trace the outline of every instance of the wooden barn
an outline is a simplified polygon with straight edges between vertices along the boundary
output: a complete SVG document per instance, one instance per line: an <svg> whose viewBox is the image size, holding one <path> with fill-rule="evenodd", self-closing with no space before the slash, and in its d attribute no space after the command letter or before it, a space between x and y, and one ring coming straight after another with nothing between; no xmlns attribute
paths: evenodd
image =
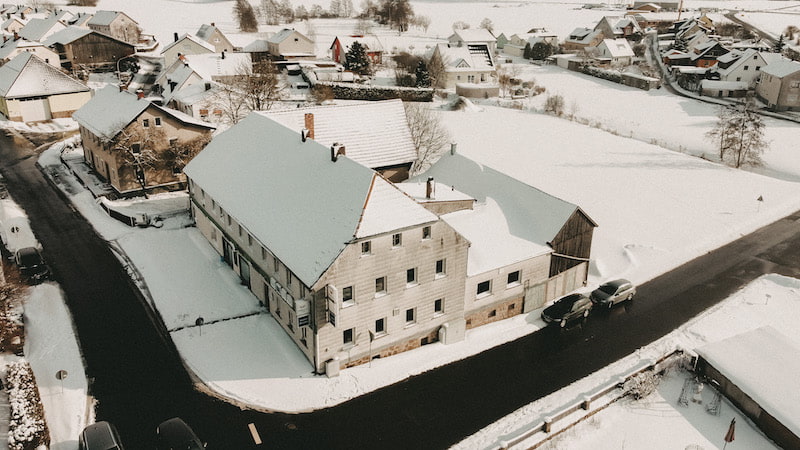
<svg viewBox="0 0 800 450"><path fill-rule="evenodd" d="M52 48L59 54L62 67L69 70L79 66L84 66L88 68L95 68L105 66L116 65L117 61L126 56L134 54L135 50L134 45L96 31L71 26L52 35L43 44Z"/></svg>

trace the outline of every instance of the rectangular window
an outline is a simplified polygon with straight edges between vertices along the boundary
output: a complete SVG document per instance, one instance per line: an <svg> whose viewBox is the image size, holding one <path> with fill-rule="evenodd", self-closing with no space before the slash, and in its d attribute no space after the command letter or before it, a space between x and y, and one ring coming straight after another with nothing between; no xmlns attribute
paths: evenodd
<svg viewBox="0 0 800 450"><path fill-rule="evenodd" d="M491 282L492 281L489 280L478 283L477 288L477 295L479 296L484 295L488 295L491 291Z"/></svg>
<svg viewBox="0 0 800 450"><path fill-rule="evenodd" d="M520 271L513 271L515 272L510 272L507 276L507 285L510 286L514 286L519 284L520 280Z"/></svg>
<svg viewBox="0 0 800 450"><path fill-rule="evenodd" d="M437 277L441 277L445 275L446 273L446 263L445 259L440 259L442 260L437 260L435 264L435 273Z"/></svg>
<svg viewBox="0 0 800 450"><path fill-rule="evenodd" d="M375 332L377 335L381 335L386 333L385 322L385 318L380 318L375 321Z"/></svg>
<svg viewBox="0 0 800 450"><path fill-rule="evenodd" d="M361 243L361 254L363 255L367 255L371 254L371 241L366 241Z"/></svg>
<svg viewBox="0 0 800 450"><path fill-rule="evenodd" d="M413 269L407 269L406 280L409 285L418 283L417 282L417 272L416 268L411 268Z"/></svg>
<svg viewBox="0 0 800 450"><path fill-rule="evenodd" d="M262 260L266 260L267 258L267 251L265 247L261 247L261 256Z"/></svg>
<svg viewBox="0 0 800 450"><path fill-rule="evenodd" d="M251 246L253 245L253 236L248 233L247 237L248 245Z"/></svg>
<svg viewBox="0 0 800 450"><path fill-rule="evenodd" d="M239 237L242 237L243 233L243 228L240 223L239 225L238 223L238 233Z"/></svg>
<svg viewBox="0 0 800 450"><path fill-rule="evenodd" d="M429 226L424 226L422 230L422 238L423 240L430 239L431 237L431 227Z"/></svg>
<svg viewBox="0 0 800 450"><path fill-rule="evenodd" d="M155 125L156 127L160 127L162 124L161 122L161 118L157 117L153 120L155 121Z"/></svg>
<svg viewBox="0 0 800 450"><path fill-rule="evenodd" d="M287 287L291 287L292 285L292 278L293 278L291 273L288 269L286 272L286 285Z"/></svg>
<svg viewBox="0 0 800 450"><path fill-rule="evenodd" d="M436 299L434 302L434 314L437 315L442 314L444 313L443 306L443 299Z"/></svg>
<svg viewBox="0 0 800 450"><path fill-rule="evenodd" d="M149 119L143 119L142 122L142 126L145 128L149 128Z"/></svg>
<svg viewBox="0 0 800 450"><path fill-rule="evenodd" d="M744 65L743 70L745 71L749 70L749 66L748 65Z"/></svg>
<svg viewBox="0 0 800 450"><path fill-rule="evenodd" d="M406 310L406 312L405 317L407 326L409 324L415 323L415 308L410 308Z"/></svg>
<svg viewBox="0 0 800 450"><path fill-rule="evenodd" d="M279 261L277 257L273 257L273 259L274 271L277 272L279 271Z"/></svg>
<svg viewBox="0 0 800 450"><path fill-rule="evenodd" d="M380 277L375 280L375 289L376 295L381 295L386 294L386 288L387 290L386 281L386 277Z"/></svg>
<svg viewBox="0 0 800 450"><path fill-rule="evenodd" d="M353 344L354 340L354 328L350 328L343 331L343 343L344 345Z"/></svg>
<svg viewBox="0 0 800 450"><path fill-rule="evenodd" d="M227 222L228 226L231 226L232 224L232 217L229 215L227 215Z"/></svg>
<svg viewBox="0 0 800 450"><path fill-rule="evenodd" d="M393 247L398 247L402 245L402 235L401 233L397 233L392 236L392 243Z"/></svg>
<svg viewBox="0 0 800 450"><path fill-rule="evenodd" d="M342 303L343 305L348 304L346 305L354 304L353 287L349 286L342 289Z"/></svg>

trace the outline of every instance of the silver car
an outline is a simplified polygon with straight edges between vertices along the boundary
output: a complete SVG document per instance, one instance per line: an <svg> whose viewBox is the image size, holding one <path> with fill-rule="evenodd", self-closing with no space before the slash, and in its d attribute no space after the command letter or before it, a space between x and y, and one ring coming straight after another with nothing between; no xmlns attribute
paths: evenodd
<svg viewBox="0 0 800 450"><path fill-rule="evenodd" d="M628 300L632 300L636 293L636 288L631 282L625 279L616 279L618 280L609 281L601 285L591 293L590 297L592 302L596 305L601 306L612 307L616 304Z"/></svg>

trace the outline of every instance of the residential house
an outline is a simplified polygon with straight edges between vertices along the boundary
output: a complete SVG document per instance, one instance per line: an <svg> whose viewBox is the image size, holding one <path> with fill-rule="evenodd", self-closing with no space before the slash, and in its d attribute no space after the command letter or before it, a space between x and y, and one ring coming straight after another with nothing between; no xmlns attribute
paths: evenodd
<svg viewBox="0 0 800 450"><path fill-rule="evenodd" d="M717 64L718 58L728 53L730 50L716 40L710 40L710 41L695 47L690 52L692 62L695 67L707 68Z"/></svg>
<svg viewBox="0 0 800 450"><path fill-rule="evenodd" d="M638 7L634 8L635 11L637 11L655 13L661 12L663 8L659 5L652 3L646 3L644 4L639 4Z"/></svg>
<svg viewBox="0 0 800 450"><path fill-rule="evenodd" d="M198 230L266 308L311 363L316 373L338 374L338 369L364 363L438 341L447 344L463 340L465 328L463 297L469 243L446 223L372 170L350 158L348 144L330 147L308 138L298 127L290 128L262 114L254 113L213 139L184 169L188 178L192 213Z"/></svg>
<svg viewBox="0 0 800 450"><path fill-rule="evenodd" d="M230 119L224 113L230 109L231 105L225 101L224 95L222 95L223 87L218 83L211 81L205 81L201 83L196 83L176 91L171 97L170 101L167 106L189 115L197 119L217 125L224 123Z"/></svg>
<svg viewBox="0 0 800 450"><path fill-rule="evenodd" d="M653 6L660 8L659 11L663 12L672 11L677 11L681 2L677 1L634 1L632 7L633 10L640 10L650 8Z"/></svg>
<svg viewBox="0 0 800 450"><path fill-rule="evenodd" d="M562 44L562 49L566 52L578 52L588 48L593 48L600 44L604 38L603 33L597 30L581 27L579 27L572 31L564 41Z"/></svg>
<svg viewBox="0 0 800 450"><path fill-rule="evenodd" d="M91 90L84 84L70 77L32 53L22 52L0 68L0 111L8 120L27 122L69 117L91 99Z"/></svg>
<svg viewBox="0 0 800 450"><path fill-rule="evenodd" d="M732 51L719 57L717 65L713 67L710 72L718 75L720 81L733 82L741 82L745 84L747 88L754 88L759 76L761 68L767 66L767 62L762 53L752 49L742 51Z"/></svg>
<svg viewBox="0 0 800 450"><path fill-rule="evenodd" d="M7 18L0 26L2 30L10 34L18 33L25 25L27 23L27 19L23 19L18 16L14 15Z"/></svg>
<svg viewBox="0 0 800 450"><path fill-rule="evenodd" d="M445 153L428 171L398 186L443 220L470 242L464 296L464 311L467 329L542 307L547 302L585 285L595 222L578 207L456 153ZM474 203L465 202L464 198L474 199ZM433 190L426 187L433 181Z"/></svg>
<svg viewBox="0 0 800 450"><path fill-rule="evenodd" d="M266 116L292 129L307 129L307 136L328 147L337 143L345 145L348 158L376 171L389 181L398 182L407 179L412 165L417 160L417 154L406 119L405 110L401 99L380 101L361 102L349 104L288 109L265 112Z"/></svg>
<svg viewBox="0 0 800 450"><path fill-rule="evenodd" d="M268 41L263 39L259 39L252 42L244 47L243 46L242 52L249 54L251 59L252 63L255 64L266 61L272 61L269 50L269 45Z"/></svg>
<svg viewBox="0 0 800 450"><path fill-rule="evenodd" d="M185 34L180 37L175 33L173 42L167 45L162 49L161 54L165 58L164 66L170 66L178 60L180 55L193 55L200 54L215 53L215 49L213 45L193 35Z"/></svg>
<svg viewBox="0 0 800 450"><path fill-rule="evenodd" d="M29 41L42 42L55 33L66 28L66 25L59 19L64 15L60 14L52 14L45 18L31 18L19 32L19 36Z"/></svg>
<svg viewBox="0 0 800 450"><path fill-rule="evenodd" d="M214 129L212 125L175 110L157 105L144 98L143 94L134 94L113 86L108 86L96 92L93 98L73 114L73 118L79 123L86 163L112 186L118 195L136 194L146 190L174 190L185 188L185 177L182 173L183 165L179 156L209 139ZM150 164L136 162L144 160Z"/></svg>
<svg viewBox="0 0 800 450"><path fill-rule="evenodd" d="M712 20L705 15L701 15L703 16L686 18L682 20L675 22L669 31L675 34L675 38L681 38L691 36L700 31L701 31L707 34L714 34L715 28Z"/></svg>
<svg viewBox="0 0 800 450"><path fill-rule="evenodd" d="M59 55L61 66L66 69L72 69L78 66L96 67L107 66L116 66L117 61L124 57L134 54L136 48L131 44L93 30L70 26L52 35L42 43L46 46L51 47Z"/></svg>
<svg viewBox="0 0 800 450"><path fill-rule="evenodd" d="M36 55L41 59L55 67L61 67L60 62L59 55L50 48L38 42L32 42L19 37L10 39L4 36L2 44L0 44L0 63L4 64L18 55L22 53L31 53Z"/></svg>
<svg viewBox="0 0 800 450"><path fill-rule="evenodd" d="M605 16L599 21L593 30L602 32L605 39L624 39L636 42L640 41L644 35L643 31L635 19L631 17L627 17Z"/></svg>
<svg viewBox="0 0 800 450"><path fill-rule="evenodd" d="M496 64L491 50L486 44L477 43L458 46L451 44L437 44L433 51L432 61L440 61L444 68L444 79L438 81L440 87L447 89L454 89L458 83L487 83L496 84Z"/></svg>
<svg viewBox="0 0 800 450"><path fill-rule="evenodd" d="M122 12L101 10L96 12L86 24L90 29L128 43L133 45L138 44L142 30L138 23L126 14Z"/></svg>
<svg viewBox="0 0 800 450"><path fill-rule="evenodd" d="M634 57L634 53L628 40L621 38L616 39L605 39L596 47L597 49L594 55L595 59L603 63L608 63L614 66L624 67L631 64Z"/></svg>
<svg viewBox="0 0 800 450"><path fill-rule="evenodd" d="M153 91L162 96L164 105L169 104L173 96L182 89L198 83L203 83L207 81L222 82L229 82L251 66L250 56L246 53L213 53L186 55L182 55L172 64L160 73L153 86Z"/></svg>
<svg viewBox="0 0 800 450"><path fill-rule="evenodd" d="M527 45L532 48L537 44L542 43L550 46L553 51L559 46L558 38L555 34L543 29L537 29L537 31L527 33L515 34L510 37L509 42L504 46L504 51L507 55L520 57L524 56L524 51Z"/></svg>
<svg viewBox="0 0 800 450"><path fill-rule="evenodd" d="M453 34L448 37L448 42L451 46L460 47L471 45L485 45L488 49L490 54L493 55L496 53L496 37L489 31L480 27L479 29L465 29L455 30Z"/></svg>
<svg viewBox="0 0 800 450"><path fill-rule="evenodd" d="M215 53L230 52L234 51L234 46L215 24L213 21L209 24L203 24L199 29L196 34L197 37L213 46Z"/></svg>
<svg viewBox="0 0 800 450"><path fill-rule="evenodd" d="M509 42L509 38L503 33L501 33L497 36L496 41L496 48L499 50L503 50L505 45Z"/></svg>
<svg viewBox="0 0 800 450"><path fill-rule="evenodd" d="M293 29L284 29L267 38L268 51L272 60L288 60L311 59L316 58L313 39L312 40L301 33Z"/></svg>
<svg viewBox="0 0 800 450"><path fill-rule="evenodd" d="M341 64L345 64L346 60L346 55L350 48L354 42L359 42L364 49L372 64L382 64L384 50L382 45L376 36L372 35L351 35L347 36L336 36L329 49L331 50L331 58L335 61Z"/></svg>
<svg viewBox="0 0 800 450"><path fill-rule="evenodd" d="M800 110L800 63L793 61L784 60L771 63L761 69L761 75L756 86L756 94L760 100L767 104L768 107L777 111L796 111Z"/></svg>
<svg viewBox="0 0 800 450"><path fill-rule="evenodd" d="M80 12L75 14L69 19L64 23L68 26L74 26L89 29L89 25L88 24L89 20L93 17L93 14L88 13L84 12Z"/></svg>

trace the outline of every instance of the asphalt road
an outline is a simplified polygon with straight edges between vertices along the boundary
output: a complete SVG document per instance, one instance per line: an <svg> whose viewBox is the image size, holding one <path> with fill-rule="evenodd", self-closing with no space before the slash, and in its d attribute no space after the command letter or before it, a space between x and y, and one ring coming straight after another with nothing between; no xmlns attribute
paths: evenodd
<svg viewBox="0 0 800 450"><path fill-rule="evenodd" d="M99 401L97 417L117 424L127 448L153 448L153 430L160 421L181 415L213 449L283 448L292 449L329 448L444 448L522 406L571 383L657 339L765 272L800 277L800 212L697 259L642 286L634 303L608 311L594 312L588 320L564 330L553 327L339 405L313 413L293 415L244 411L195 391L170 342L163 340L146 309L127 282L126 273L88 223L47 183L35 166L34 150L22 140L0 137L0 168L12 197L28 212L34 230L64 292L75 321L94 394ZM247 426L252 422L264 444L256 447Z"/></svg>

